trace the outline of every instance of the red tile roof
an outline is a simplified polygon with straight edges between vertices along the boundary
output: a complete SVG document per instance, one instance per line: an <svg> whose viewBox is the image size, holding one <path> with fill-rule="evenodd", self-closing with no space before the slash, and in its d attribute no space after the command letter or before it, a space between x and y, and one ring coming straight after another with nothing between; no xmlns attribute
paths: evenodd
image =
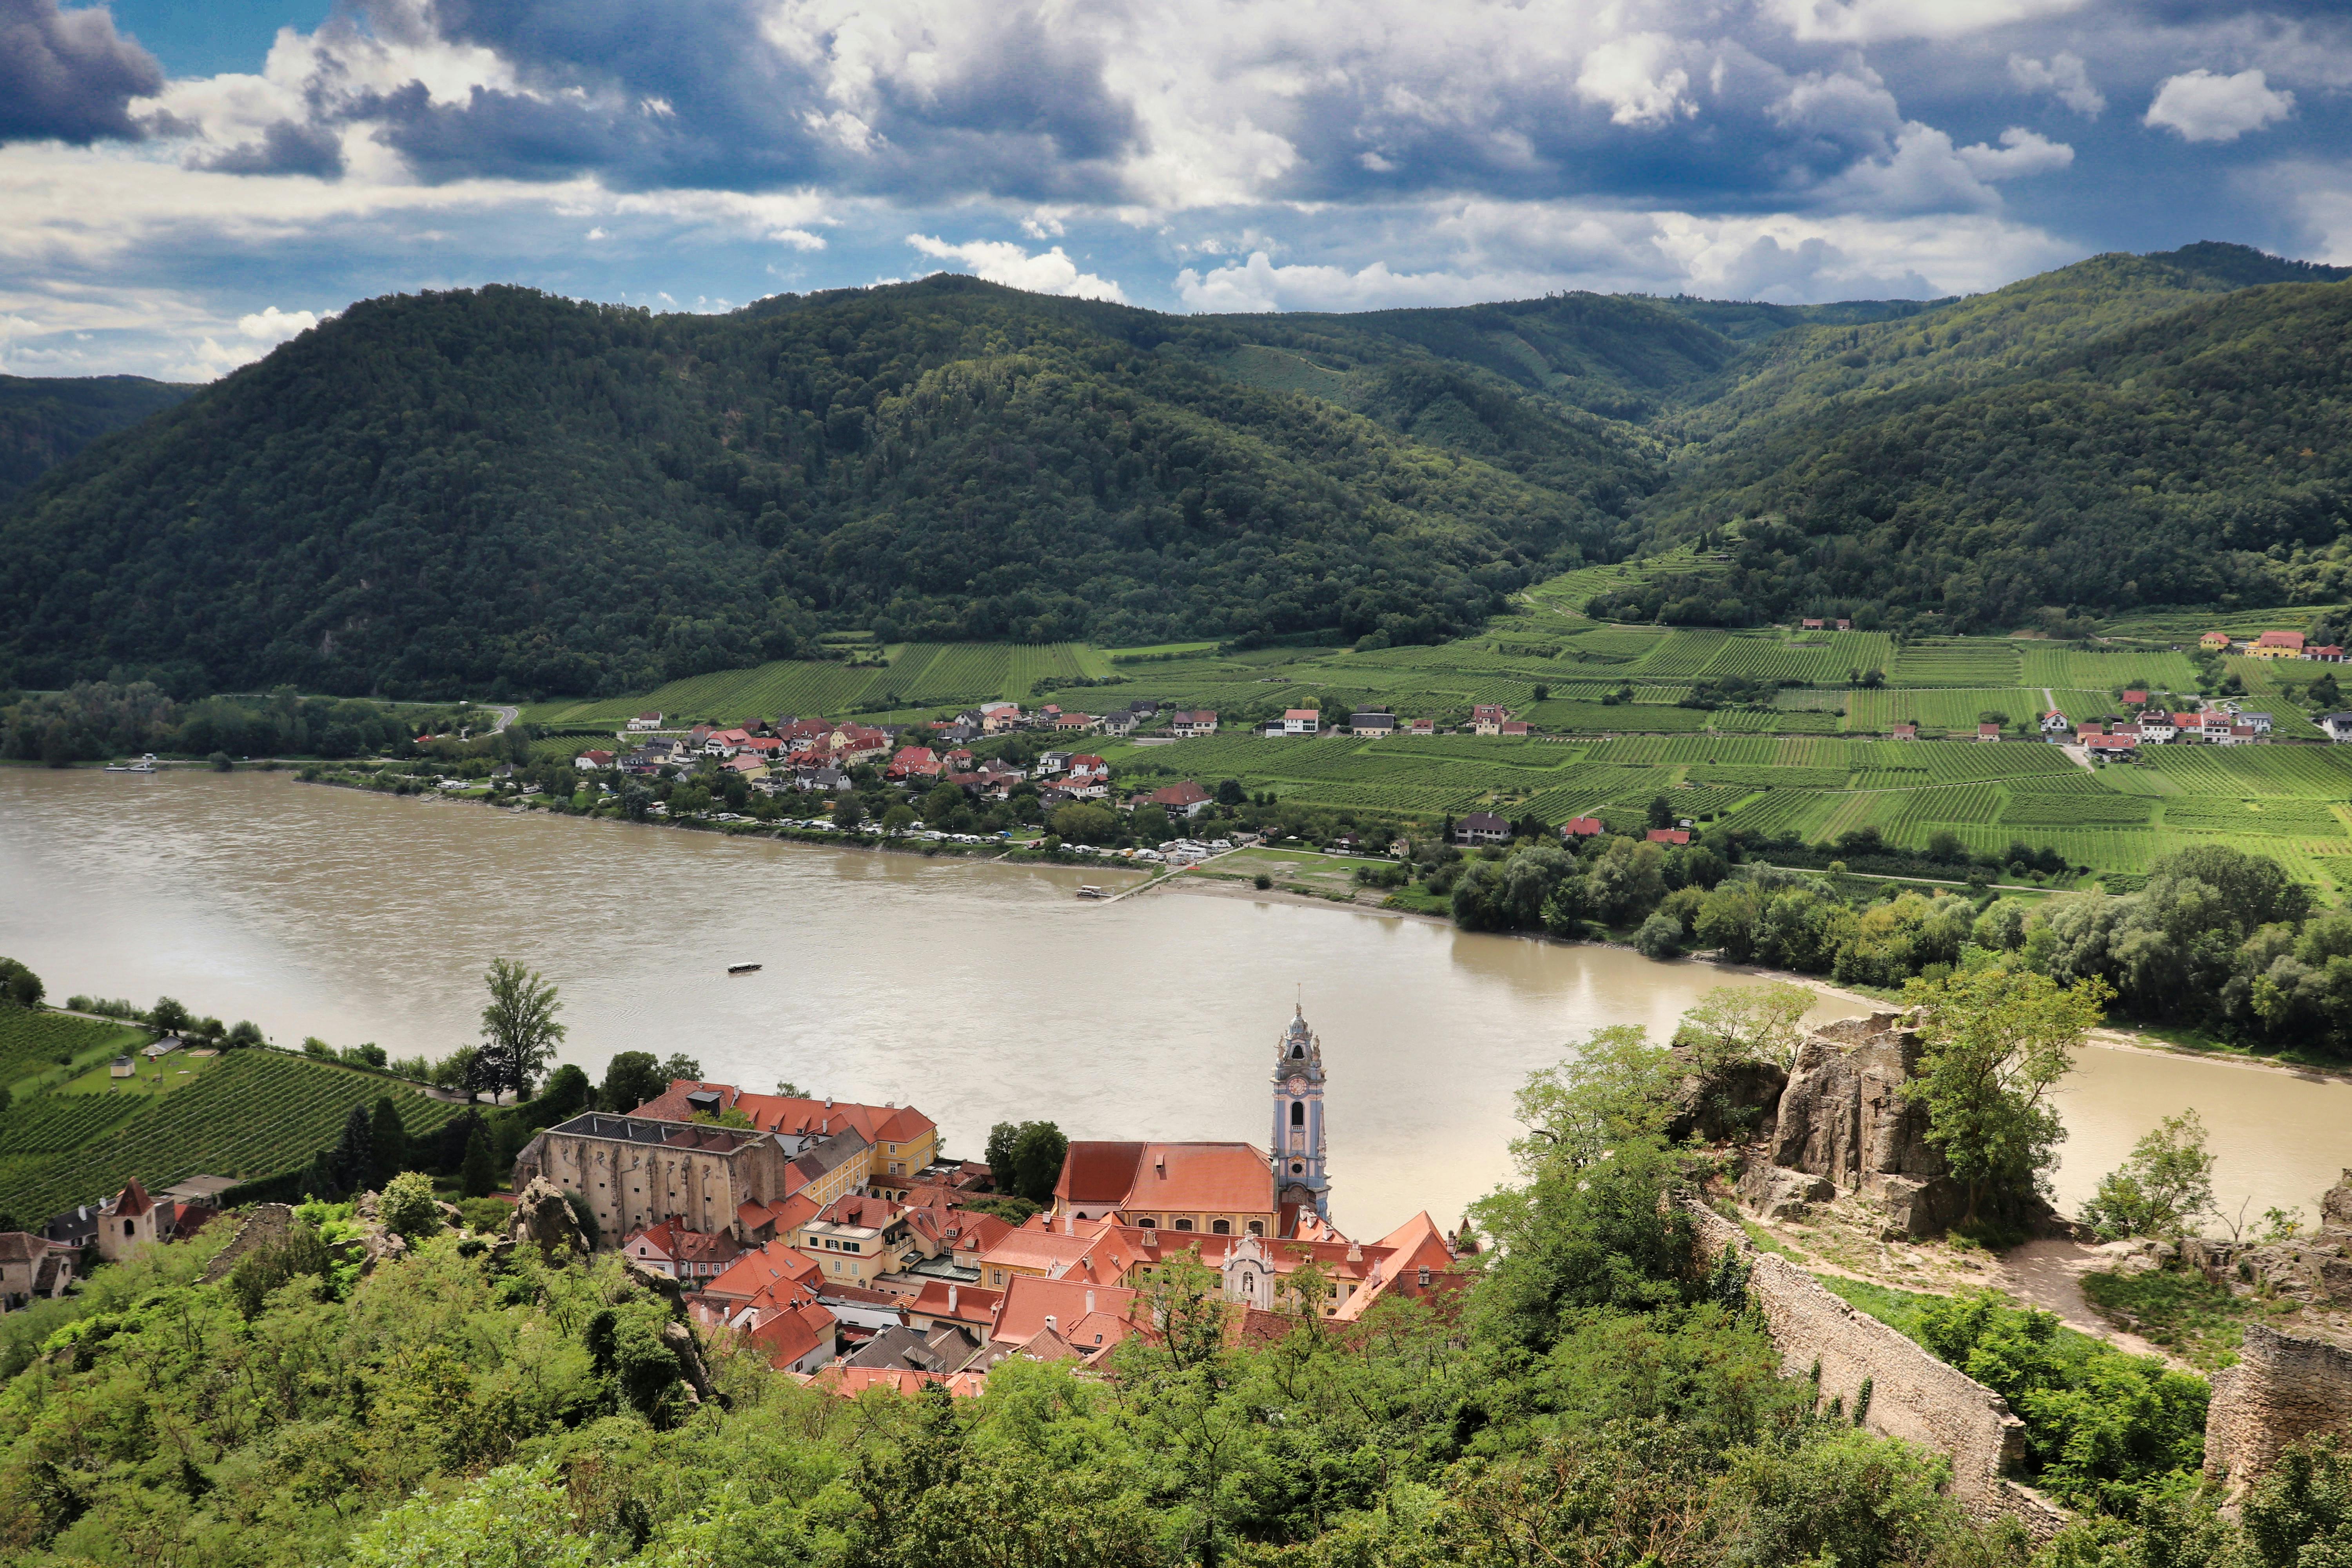
<svg viewBox="0 0 2352 1568"><path fill-rule="evenodd" d="M1589 837L1600 836L1605 832L1605 825L1600 818L1590 816L1571 817L1562 827L1563 837Z"/></svg>
<svg viewBox="0 0 2352 1568"><path fill-rule="evenodd" d="M1055 1317L1057 1331L1066 1332L1082 1321L1101 1316L1120 1322L1134 1310L1141 1292L1119 1287L1019 1275L1009 1281L990 1335L993 1341L1020 1342L1028 1340L1046 1327L1045 1318Z"/></svg>
<svg viewBox="0 0 2352 1568"><path fill-rule="evenodd" d="M1654 828L1647 830L1646 837L1649 842L1670 845L1687 845L1690 839L1689 830L1676 828Z"/></svg>
<svg viewBox="0 0 2352 1568"><path fill-rule="evenodd" d="M107 1212L116 1218L131 1218L147 1214L153 1206L152 1201L135 1177L128 1181L119 1194L113 1206Z"/></svg>

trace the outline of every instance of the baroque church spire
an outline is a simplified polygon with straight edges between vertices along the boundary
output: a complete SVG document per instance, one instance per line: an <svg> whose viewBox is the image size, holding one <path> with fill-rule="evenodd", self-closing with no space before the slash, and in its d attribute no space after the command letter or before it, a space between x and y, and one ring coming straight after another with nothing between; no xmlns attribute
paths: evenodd
<svg viewBox="0 0 2352 1568"><path fill-rule="evenodd" d="M1303 1001L1278 1038L1273 1076L1273 1125L1268 1154L1275 1173L1277 1202L1302 1215L1308 1210L1328 1223L1328 1185L1323 1111L1325 1076L1318 1038L1303 1016Z"/></svg>

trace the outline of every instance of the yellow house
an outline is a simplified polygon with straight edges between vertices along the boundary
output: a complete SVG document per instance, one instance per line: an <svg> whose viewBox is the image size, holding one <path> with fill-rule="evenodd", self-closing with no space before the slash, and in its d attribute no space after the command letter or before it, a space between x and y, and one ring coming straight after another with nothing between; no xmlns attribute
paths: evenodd
<svg viewBox="0 0 2352 1568"><path fill-rule="evenodd" d="M2305 637L2300 632L2269 631L2262 634L2245 651L2245 657L2263 659L2301 658L2305 651Z"/></svg>

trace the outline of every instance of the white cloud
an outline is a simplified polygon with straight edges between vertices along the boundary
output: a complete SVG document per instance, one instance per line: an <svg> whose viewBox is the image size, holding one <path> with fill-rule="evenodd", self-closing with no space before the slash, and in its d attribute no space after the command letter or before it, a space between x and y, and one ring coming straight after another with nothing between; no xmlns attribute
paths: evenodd
<svg viewBox="0 0 2352 1568"><path fill-rule="evenodd" d="M1772 7L1797 38L1808 41L1864 42L1900 38L1948 38L2074 10L2085 0L1773 0Z"/></svg>
<svg viewBox="0 0 2352 1568"><path fill-rule="evenodd" d="M1118 282L1081 271L1059 245L1035 256L1011 242L978 240L956 245L919 234L909 234L906 242L923 254L941 260L957 260L983 279L1028 291L1125 303L1125 297Z"/></svg>
<svg viewBox="0 0 2352 1568"><path fill-rule="evenodd" d="M1958 156L1979 180L1991 181L2052 173L2070 167L2075 155L2070 144L2053 142L2029 129L2012 126L2000 133L1999 149L1979 142L1958 150Z"/></svg>
<svg viewBox="0 0 2352 1568"><path fill-rule="evenodd" d="M260 312L245 314L237 321L237 331L247 339L267 346L273 346L319 325L319 315L308 310L286 312L272 304Z"/></svg>
<svg viewBox="0 0 2352 1568"><path fill-rule="evenodd" d="M2007 62L2011 80L2026 92L2051 92L2061 103L2081 114L2095 118L2105 109L2105 98L2091 82L2083 58L2069 51L2060 50L2045 61L2012 52Z"/></svg>
<svg viewBox="0 0 2352 1568"><path fill-rule="evenodd" d="M1397 307L1449 306L1541 294L1551 281L1539 276L1501 271L1395 273L1381 260L1354 271L1321 265L1275 266L1265 251L1255 251L1241 265L1229 265L1202 273L1186 268L1177 274L1174 288L1186 310L1212 313L1258 313L1283 310L1349 311Z"/></svg>
<svg viewBox="0 0 2352 1568"><path fill-rule="evenodd" d="M1591 51L1576 81L1577 92L1587 100L1610 106L1612 123L1635 127L1654 127L1698 113L1697 105L1685 97L1690 81L1686 70L1668 64L1679 47L1675 40L1662 33L1645 32L1605 43Z"/></svg>
<svg viewBox="0 0 2352 1568"><path fill-rule="evenodd" d="M2174 130L2188 142L2227 142L2287 117L2295 106L2293 91L2269 88L2265 72L2256 68L2222 78L2202 68L2167 79L2158 89L2143 121L2151 127Z"/></svg>

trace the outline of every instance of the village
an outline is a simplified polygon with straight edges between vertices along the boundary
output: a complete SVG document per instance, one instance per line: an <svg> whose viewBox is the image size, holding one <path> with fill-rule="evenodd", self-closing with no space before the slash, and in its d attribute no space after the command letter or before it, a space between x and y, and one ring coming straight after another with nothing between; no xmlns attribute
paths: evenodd
<svg viewBox="0 0 2352 1568"><path fill-rule="evenodd" d="M1181 1258L1212 1271L1237 1336L1278 1339L1302 1311L1351 1323L1384 1300L1424 1298L1467 1283L1456 1263L1471 1247L1419 1213L1374 1241L1346 1236L1330 1219L1322 1045L1300 1012L1278 1033L1272 1056L1269 1145L1234 1142L1069 1142L1047 1203L1019 1224L1008 1219L989 1163L945 1156L936 1121L915 1107L751 1092L731 1084L679 1079L630 1112L586 1111L545 1129L523 1148L511 1171L512 1233L577 1253L617 1252L628 1272L672 1297L702 1331L738 1336L776 1368L846 1397L879 1384L907 1392L936 1383L960 1397L980 1394L989 1369L1010 1357L1066 1363L1095 1375L1122 1342L1150 1328L1147 1292L1157 1273ZM9 1309L67 1293L85 1256L117 1263L147 1247L188 1239L222 1218L226 1178L197 1176L152 1194L134 1180L106 1202L58 1215L43 1233L0 1236L0 1303ZM289 1211L265 1204L242 1220L267 1237ZM377 1228L369 1244L396 1255L401 1240ZM223 1271L247 1246L243 1231L221 1255Z"/></svg>

